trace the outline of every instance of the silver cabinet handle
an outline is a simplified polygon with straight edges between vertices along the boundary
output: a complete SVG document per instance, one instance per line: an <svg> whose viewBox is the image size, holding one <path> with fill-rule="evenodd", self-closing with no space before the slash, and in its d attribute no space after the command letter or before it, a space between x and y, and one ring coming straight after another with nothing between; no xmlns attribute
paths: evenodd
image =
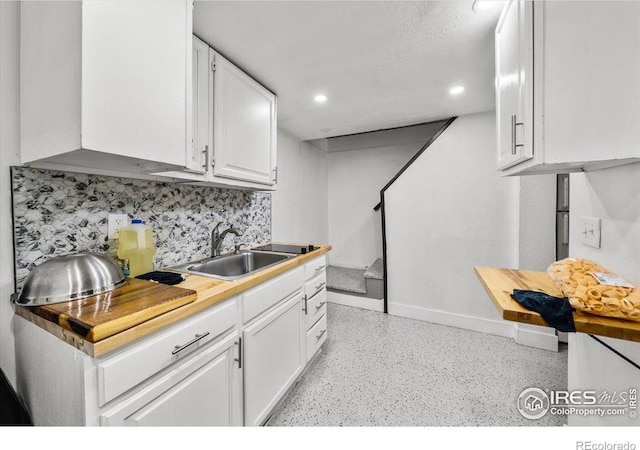
<svg viewBox="0 0 640 450"><path fill-rule="evenodd" d="M321 282L320 284L315 286L315 289L318 290L325 286L326 283L325 282Z"/></svg>
<svg viewBox="0 0 640 450"><path fill-rule="evenodd" d="M516 115L512 115L511 118L511 133L512 137L511 148L511 153L512 155L516 155L516 149L519 147L524 147L524 144L517 144L516 137L516 127L518 126L522 126L525 124L522 122L517 122L516 117Z"/></svg>
<svg viewBox="0 0 640 450"><path fill-rule="evenodd" d="M239 340L234 342L235 345L238 345L238 358L233 359L237 362L238 362L238 368L241 369L242 369L242 339L241 337L238 339Z"/></svg>
<svg viewBox="0 0 640 450"><path fill-rule="evenodd" d="M320 334L316 335L316 340L318 340L325 334L327 330L325 329L323 330L321 330Z"/></svg>
<svg viewBox="0 0 640 450"><path fill-rule="evenodd" d="M306 316L308 313L308 299L306 295L304 295L303 301L304 299L304 304L303 309Z"/></svg>
<svg viewBox="0 0 640 450"><path fill-rule="evenodd" d="M195 343L204 338L210 334L209 332L206 332L202 334L196 334L194 338L194 339L183 345L176 345L174 349L171 353L174 355L184 350Z"/></svg>
<svg viewBox="0 0 640 450"><path fill-rule="evenodd" d="M205 170L205 172L208 168L209 150L209 149L208 145L205 145L205 148L203 152L202 152L204 155L204 162L202 165L202 166Z"/></svg>
<svg viewBox="0 0 640 450"><path fill-rule="evenodd" d="M327 265L322 265L315 268L315 270L316 272L321 270L325 268L326 266Z"/></svg>
<svg viewBox="0 0 640 450"><path fill-rule="evenodd" d="M322 308L322 306L324 306L326 302L327 301L324 301L322 302L314 308L316 308L316 311Z"/></svg>

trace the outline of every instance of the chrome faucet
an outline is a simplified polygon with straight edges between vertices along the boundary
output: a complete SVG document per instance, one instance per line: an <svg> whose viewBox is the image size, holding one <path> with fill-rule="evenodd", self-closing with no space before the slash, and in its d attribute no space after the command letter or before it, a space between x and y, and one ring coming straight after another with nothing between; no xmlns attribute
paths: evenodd
<svg viewBox="0 0 640 450"><path fill-rule="evenodd" d="M219 228L222 223L223 222L219 222L212 231L212 246L211 244L212 252L212 257L220 256L220 247L225 236L229 233L235 234L237 236L242 236L243 232L237 229L232 226L228 228L221 232L219 232Z"/></svg>

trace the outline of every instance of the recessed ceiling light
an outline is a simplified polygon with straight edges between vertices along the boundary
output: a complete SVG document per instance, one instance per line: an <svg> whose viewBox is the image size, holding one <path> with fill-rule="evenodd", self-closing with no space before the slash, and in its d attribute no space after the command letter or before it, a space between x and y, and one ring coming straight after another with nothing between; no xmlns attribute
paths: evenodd
<svg viewBox="0 0 640 450"><path fill-rule="evenodd" d="M503 1L481 0L475 0L473 4L472 8L475 12L487 10L504 4L504 2Z"/></svg>
<svg viewBox="0 0 640 450"><path fill-rule="evenodd" d="M449 93L452 95L456 95L460 94L465 90L464 86L455 86L449 90Z"/></svg>
<svg viewBox="0 0 640 450"><path fill-rule="evenodd" d="M326 95L322 94L319 94L314 97L314 100L319 103L323 103L327 101L327 99Z"/></svg>

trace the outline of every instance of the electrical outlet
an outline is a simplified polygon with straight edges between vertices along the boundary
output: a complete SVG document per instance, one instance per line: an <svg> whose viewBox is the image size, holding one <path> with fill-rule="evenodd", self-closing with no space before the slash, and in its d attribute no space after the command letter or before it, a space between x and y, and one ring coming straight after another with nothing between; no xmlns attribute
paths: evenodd
<svg viewBox="0 0 640 450"><path fill-rule="evenodd" d="M113 214L111 212L108 216L108 239L114 239L118 238L120 229L121 229L129 224L129 219L127 214Z"/></svg>
<svg viewBox="0 0 640 450"><path fill-rule="evenodd" d="M601 219L599 218L581 217L579 234L580 232L581 240L582 244L597 248L600 248L601 244Z"/></svg>

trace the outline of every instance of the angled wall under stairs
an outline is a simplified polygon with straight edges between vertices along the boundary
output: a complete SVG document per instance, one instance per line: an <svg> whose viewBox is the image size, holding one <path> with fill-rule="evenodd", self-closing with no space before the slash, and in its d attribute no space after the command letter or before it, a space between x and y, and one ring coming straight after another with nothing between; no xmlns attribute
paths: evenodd
<svg viewBox="0 0 640 450"><path fill-rule="evenodd" d="M386 300L389 314L513 338L518 342L549 350L558 350L558 341L554 328L534 326L523 327L502 319L474 274L474 266L518 268L526 255L527 245L548 246L551 260L554 250L555 178L536 175L529 177L503 177L496 169L495 111L459 116L413 161L384 193L381 210L384 214ZM539 236L534 242L527 237L533 234ZM552 263L540 261L542 267Z"/></svg>

